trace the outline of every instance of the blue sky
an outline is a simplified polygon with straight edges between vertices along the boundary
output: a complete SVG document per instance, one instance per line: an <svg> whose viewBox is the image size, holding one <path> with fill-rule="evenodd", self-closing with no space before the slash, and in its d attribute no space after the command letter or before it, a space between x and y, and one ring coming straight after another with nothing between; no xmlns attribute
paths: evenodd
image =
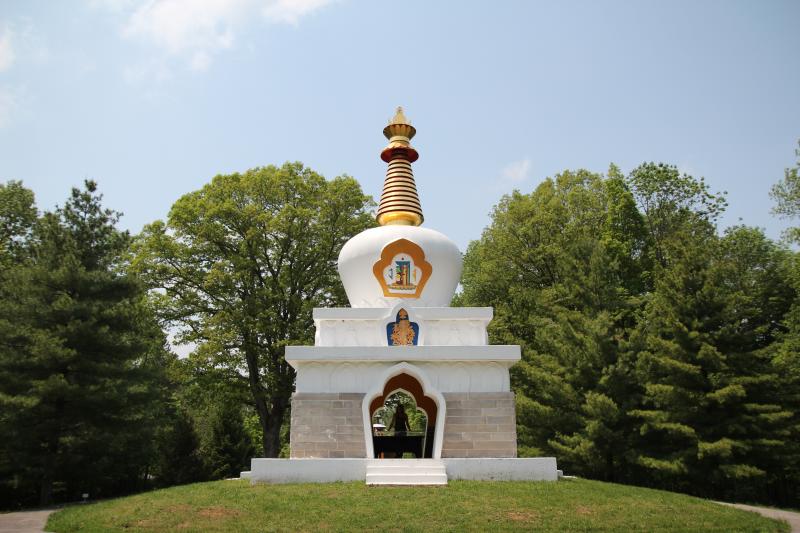
<svg viewBox="0 0 800 533"><path fill-rule="evenodd" d="M730 206L722 224L744 223L763 227L776 239L786 224L770 214L769 189L796 160L794 153L800 133L800 1L455 2L383 2L360 0L88 0L84 1L0 0L0 181L19 179L36 192L40 208L51 208L87 177L98 181L107 206L124 212L123 226L137 233L144 224L165 216L174 201L219 174L297 159L329 178L346 172L359 180L366 192L378 198L386 167L378 156L386 141L380 132L399 104L419 131L413 143L422 156L414 166L427 226L447 233L462 248L479 235L500 195L517 188L527 193L546 177L569 167L604 172L612 161L627 172L643 161L664 161L705 179L714 190L728 190Z"/></svg>

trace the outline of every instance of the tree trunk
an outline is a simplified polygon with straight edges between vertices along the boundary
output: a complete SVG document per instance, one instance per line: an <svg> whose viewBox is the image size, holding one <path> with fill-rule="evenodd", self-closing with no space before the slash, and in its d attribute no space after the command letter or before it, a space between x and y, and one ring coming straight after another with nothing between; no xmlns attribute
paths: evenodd
<svg viewBox="0 0 800 533"><path fill-rule="evenodd" d="M270 458L278 457L280 450L280 432L285 412L285 408L281 402L275 402L271 410L267 405L266 399L263 394L255 398L256 411L257 411L262 432L262 445L264 456Z"/></svg>
<svg viewBox="0 0 800 533"><path fill-rule="evenodd" d="M46 473L42 477L40 487L40 498L39 505L43 507L52 504L52 488L53 480L51 476Z"/></svg>
<svg viewBox="0 0 800 533"><path fill-rule="evenodd" d="M57 451L57 439L53 442L52 438L44 458L43 470L40 483L40 506L49 506L52 502L52 491L55 467L55 459Z"/></svg>
<svg viewBox="0 0 800 533"><path fill-rule="evenodd" d="M268 457L278 457L281 450L280 433L285 413L285 409L280 402L276 402L265 425L262 421L263 441L264 454Z"/></svg>
<svg viewBox="0 0 800 533"><path fill-rule="evenodd" d="M262 432L262 444L264 456L268 458L273 458L278 456L280 452L280 431L286 409L286 402L279 398L268 402L267 392L261 382L255 357L247 356L249 384Z"/></svg>

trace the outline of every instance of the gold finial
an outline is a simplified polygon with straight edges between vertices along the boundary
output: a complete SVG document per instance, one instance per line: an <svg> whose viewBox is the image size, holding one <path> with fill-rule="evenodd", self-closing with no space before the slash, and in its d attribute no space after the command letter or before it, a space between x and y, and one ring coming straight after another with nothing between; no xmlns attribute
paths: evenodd
<svg viewBox="0 0 800 533"><path fill-rule="evenodd" d="M402 107L398 107L395 115L383 131L384 135L389 139L389 145L381 152L381 158L389 164L377 214L377 222L382 225L420 225L424 220L411 167L411 163L418 159L418 152L410 145L410 141L417 132L404 115Z"/></svg>
<svg viewBox="0 0 800 533"><path fill-rule="evenodd" d="M390 142L390 146L395 146L410 147L410 140L414 137L416 130L410 123L404 114L402 107L398 106L395 116L389 121L389 125L382 131Z"/></svg>
<svg viewBox="0 0 800 533"><path fill-rule="evenodd" d="M395 115L389 122L389 124L406 124L410 125L410 124L404 114L402 106L398 106Z"/></svg>

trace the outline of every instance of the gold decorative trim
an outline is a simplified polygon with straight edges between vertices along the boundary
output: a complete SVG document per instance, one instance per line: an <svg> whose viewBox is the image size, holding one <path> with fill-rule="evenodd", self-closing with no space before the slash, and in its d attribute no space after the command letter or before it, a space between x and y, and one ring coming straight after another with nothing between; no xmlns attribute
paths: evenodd
<svg viewBox="0 0 800 533"><path fill-rule="evenodd" d="M423 249L415 243L409 240L402 238L388 244L382 249L380 258L373 266L373 274L381 286L385 297L408 298L419 298L433 270L432 265L426 261ZM402 256L395 265L391 264L398 256ZM393 283L388 283L387 278L397 280ZM417 280L416 269L419 269L419 275ZM406 261L406 255L412 261ZM386 272L388 268L391 275Z"/></svg>

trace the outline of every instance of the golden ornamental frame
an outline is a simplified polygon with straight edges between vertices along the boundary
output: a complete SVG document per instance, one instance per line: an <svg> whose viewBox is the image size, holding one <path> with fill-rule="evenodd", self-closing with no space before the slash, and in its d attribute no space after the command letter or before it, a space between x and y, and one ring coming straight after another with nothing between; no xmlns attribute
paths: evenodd
<svg viewBox="0 0 800 533"><path fill-rule="evenodd" d="M419 298L423 290L425 285L430 277L433 269L432 265L425 260L425 254L422 248L415 243L405 238L401 238L388 244L382 249L380 259L373 266L373 274L381 286L385 297L408 298ZM387 284L383 276L383 270L390 265L393 257L401 252L411 256L415 265L419 267L421 271L421 276L414 293L403 294L403 293L391 293Z"/></svg>

